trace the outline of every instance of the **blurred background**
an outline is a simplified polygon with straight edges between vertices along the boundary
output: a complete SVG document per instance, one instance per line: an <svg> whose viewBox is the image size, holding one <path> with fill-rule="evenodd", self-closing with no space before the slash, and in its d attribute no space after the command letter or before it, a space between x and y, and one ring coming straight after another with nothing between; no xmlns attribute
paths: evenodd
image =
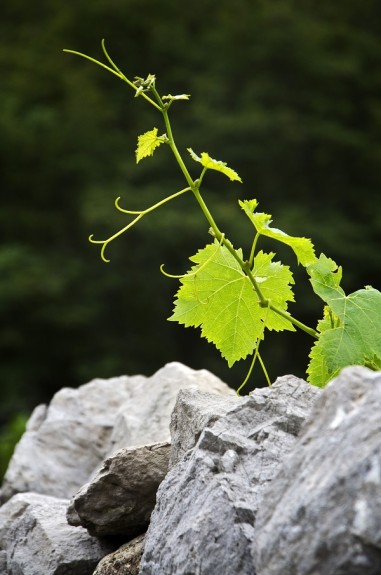
<svg viewBox="0 0 381 575"><path fill-rule="evenodd" d="M104 239L126 224L126 216L116 212L112 204L118 195L124 208L142 209L186 185L166 146L136 166L134 152L138 135L157 126L162 134L161 116L115 77L89 62L61 51L66 47L102 59L101 38L115 61L130 78L155 73L159 93L191 93L191 101L173 104L172 121L180 151L190 147L224 161L239 173L245 184L232 183L221 174L208 174L203 193L220 227L236 245L249 250L253 232L237 204L237 199L258 198L261 210L273 215L274 225L293 235L311 236L317 248L344 266L343 287L348 293L369 284L381 289L381 186L381 4L371 0L304 1L290 0L194 0L189 5L173 0L78 0L72 3L61 0L13 0L2 5L0 25L0 473L34 405L47 401L63 386L78 386L94 378L139 373L150 375L169 361L181 361L194 368L208 368L235 388L240 384L250 364L242 362L229 371L216 349L199 338L198 332L167 321L178 284L160 274L159 265L164 262L169 273L184 273L189 266L188 258L209 241L208 226L189 195L157 211L108 247L109 264L101 262L98 247L88 244L88 234ZM304 334L271 335L261 350L272 379L289 372L304 377L311 340ZM292 254L280 252L296 275L296 303L289 308L298 319L314 327L322 312L321 304L310 292L303 270L297 268ZM195 178L200 171L191 159L187 164ZM253 376L252 385L264 385L260 372Z"/></svg>

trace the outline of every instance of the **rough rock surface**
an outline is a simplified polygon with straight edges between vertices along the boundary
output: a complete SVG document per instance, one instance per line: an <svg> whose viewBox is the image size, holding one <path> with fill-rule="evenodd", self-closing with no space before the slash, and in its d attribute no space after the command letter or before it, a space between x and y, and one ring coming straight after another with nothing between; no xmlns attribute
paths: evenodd
<svg viewBox="0 0 381 575"><path fill-rule="evenodd" d="M0 563L2 575L91 575L101 558L112 551L113 547L105 544L90 536L85 529L72 527L67 524L65 515L68 501L33 493L25 493L16 495L0 508Z"/></svg>
<svg viewBox="0 0 381 575"><path fill-rule="evenodd" d="M112 378L108 380L97 379L76 389L64 388L55 394L49 406L38 406L32 415L25 432L17 446L5 476L0 495L0 500L6 501L15 493L28 491L50 495L60 498L70 498L88 479L90 475L103 459L107 450L117 414L122 404L128 401L132 390L142 385L143 381L142 376Z"/></svg>
<svg viewBox="0 0 381 575"><path fill-rule="evenodd" d="M188 450L194 447L201 433L204 428L213 424L217 419L225 414L240 403L240 399L236 394L232 395L220 395L203 392L196 388L180 389L171 417L170 429L171 435L171 448L170 465L171 467L180 461L184 456Z"/></svg>
<svg viewBox="0 0 381 575"><path fill-rule="evenodd" d="M81 525L87 529L91 535L101 537L122 536L125 541L139 535L147 529L150 517L155 504L157 488L167 473L168 467L170 447L170 443L160 443L133 448L121 449L105 461L100 469L89 483L85 484L72 500L67 512L67 519L70 525Z"/></svg>
<svg viewBox="0 0 381 575"><path fill-rule="evenodd" d="M169 425L170 417L179 389L183 387L196 386L200 389L214 393L235 394L232 390L218 378L206 370L194 370L174 361L166 365L151 377L137 375L112 378L107 380L97 379L76 389L65 388L56 393L49 406L38 406L30 419L27 430L18 445L6 473L0 494L0 502L7 501L14 493L30 491L69 499L87 482L94 471L108 455L123 447L169 440Z"/></svg>
<svg viewBox="0 0 381 575"><path fill-rule="evenodd" d="M251 396L243 398L222 417L203 431L193 451L187 453L186 457L171 469L159 488L155 507L147 534L141 566L141 575L155 575L159 573L221 575L227 574L253 575L255 571L251 543L253 539L255 518L264 487L274 477L280 460L292 447L303 423L320 393L319 389L312 387L294 376L281 377L271 388L255 391Z"/></svg>
<svg viewBox="0 0 381 575"><path fill-rule="evenodd" d="M362 367L350 367L343 370L337 379L330 383L315 406L311 418L290 454L284 460L279 468L279 472L264 494L265 500L258 513L254 546L258 572L262 575L312 575L316 574L353 575L379 575L381 571L381 372L374 372Z"/></svg>
<svg viewBox="0 0 381 575"><path fill-rule="evenodd" d="M170 440L169 424L173 408L180 389L192 387L210 393L235 396L235 392L215 375L206 370L194 370L178 362L171 362L158 371L151 377L145 379L144 383L131 397L132 408L128 405L121 409L116 420L109 447L108 454L127 446L142 445Z"/></svg>
<svg viewBox="0 0 381 575"><path fill-rule="evenodd" d="M139 573L140 564L144 543L144 535L140 535L128 543L122 545L119 549L103 558L92 575L138 575Z"/></svg>

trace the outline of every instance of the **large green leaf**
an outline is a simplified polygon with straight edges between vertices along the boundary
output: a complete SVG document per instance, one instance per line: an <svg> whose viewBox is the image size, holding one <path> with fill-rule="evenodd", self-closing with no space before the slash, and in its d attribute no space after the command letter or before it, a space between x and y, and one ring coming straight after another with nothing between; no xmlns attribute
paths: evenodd
<svg viewBox="0 0 381 575"><path fill-rule="evenodd" d="M322 254L317 262L307 268L314 291L330 306L325 309L325 317L318 323L319 338L312 348L310 355L311 360L308 369L309 381L316 385L323 386L339 372L344 366L357 364L369 366L374 369L381 369L381 293L376 289L369 287L357 291L347 296L340 286L341 270L333 261Z"/></svg>
<svg viewBox="0 0 381 575"><path fill-rule="evenodd" d="M202 336L214 343L230 366L236 361L244 358L253 352L257 344L263 337L265 327L275 330L294 329L291 323L277 315L270 309L261 307L251 282L227 248L215 242L209 244L190 259L196 264L181 280L181 285L176 296L174 312L170 319L186 326L201 327ZM293 281L292 275L288 268L277 262L272 262L273 254L266 254L259 252L254 263L253 273L260 286L263 294L284 311L287 307L287 301L293 301L293 295L290 285Z"/></svg>

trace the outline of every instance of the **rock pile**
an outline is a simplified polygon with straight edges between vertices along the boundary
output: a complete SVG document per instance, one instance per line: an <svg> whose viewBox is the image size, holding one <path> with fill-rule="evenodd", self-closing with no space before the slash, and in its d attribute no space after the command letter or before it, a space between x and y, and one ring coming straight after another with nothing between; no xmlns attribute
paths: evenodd
<svg viewBox="0 0 381 575"><path fill-rule="evenodd" d="M121 544L146 531L154 502L157 487L166 474L169 460L170 418L179 390L190 388L234 397L234 392L218 378L206 370L195 371L179 363L172 362L150 377L137 376L95 380L76 389L64 388L57 393L48 406L38 406L29 420L26 431L16 448L0 490L0 530L0 575L91 575L101 559ZM88 513L91 501L92 512Z"/></svg>
<svg viewBox="0 0 381 575"><path fill-rule="evenodd" d="M0 575L329 575L380 575L381 569L381 374L361 367L348 367L322 391L293 376L280 377L270 388L256 390L242 399L208 371L196 371L173 362L149 378L141 376L96 380L75 390L65 389L56 394L49 406L41 406L35 411L11 461L0 494Z"/></svg>

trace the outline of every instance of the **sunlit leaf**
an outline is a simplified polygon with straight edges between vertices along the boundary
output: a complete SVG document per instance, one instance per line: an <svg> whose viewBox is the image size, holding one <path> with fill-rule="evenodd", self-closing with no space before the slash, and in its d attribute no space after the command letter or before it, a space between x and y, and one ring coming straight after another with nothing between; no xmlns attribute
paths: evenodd
<svg viewBox="0 0 381 575"><path fill-rule="evenodd" d="M152 156L156 148L168 139L165 134L161 136L157 136L158 129L154 127L154 129L143 134L138 137L138 145L136 151L136 160L138 164L143 158L148 156Z"/></svg>
<svg viewBox="0 0 381 575"><path fill-rule="evenodd" d="M381 294L378 290L368 287L357 291L347 296L340 286L341 270L333 261L322 254L317 262L307 268L313 289L329 306L325 311L325 316L318 324L319 338L314 345L310 354L310 363L308 369L309 381L316 385L323 386L331 379L336 376L343 367L355 364L368 366L373 369L381 369Z"/></svg>
<svg viewBox="0 0 381 575"><path fill-rule="evenodd" d="M206 168L215 170L220 172L224 174L232 181L238 181L242 183L242 181L240 177L233 169L229 168L225 162L215 160L209 156L209 154L203 151L199 157L191 148L188 148L188 152L189 152L193 160L200 163Z"/></svg>
<svg viewBox="0 0 381 575"><path fill-rule="evenodd" d="M257 200L246 200L244 201L239 201L239 204L251 221L259 234L266 236L281 242L289 246L294 252L299 262L304 266L311 264L316 260L316 258L313 245L310 239L302 237L291 236L276 228L271 227L271 215L265 213L255 212L258 205Z"/></svg>
<svg viewBox="0 0 381 575"><path fill-rule="evenodd" d="M265 327L276 330L293 329L292 324L266 308L260 307L257 295L249 279L227 248L221 245L217 250L218 242L206 246L190 259L196 264L181 280L181 285L176 296L174 312L170 319L186 326L200 327L202 336L214 343L230 366L236 361L244 358L253 352L257 344L263 337ZM293 276L286 266L282 266L279 262L272 262L273 255L260 252L254 264L254 273L266 297L273 299L280 308L286 309L288 301L293 301L293 294L290 288Z"/></svg>

